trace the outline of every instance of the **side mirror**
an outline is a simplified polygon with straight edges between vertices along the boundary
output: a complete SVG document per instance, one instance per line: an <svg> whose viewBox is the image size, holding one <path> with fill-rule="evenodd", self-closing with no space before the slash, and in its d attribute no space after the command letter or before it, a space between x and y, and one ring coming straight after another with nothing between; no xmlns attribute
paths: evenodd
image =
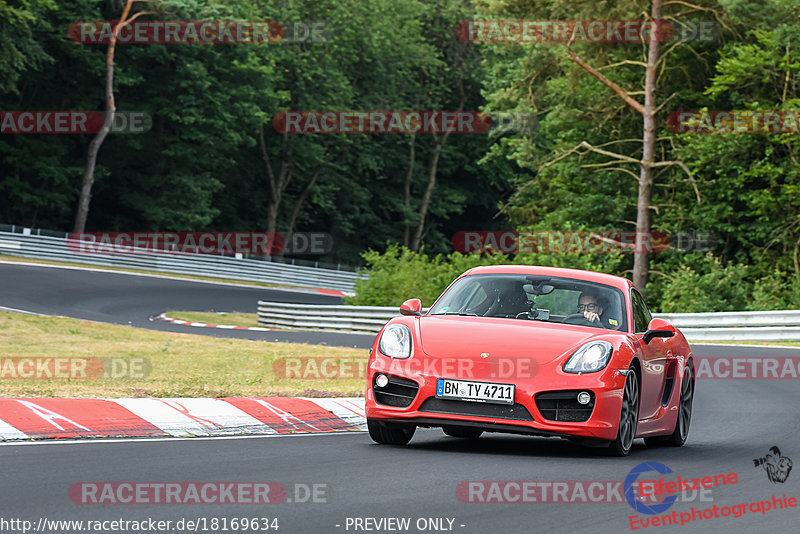
<svg viewBox="0 0 800 534"><path fill-rule="evenodd" d="M643 335L642 339L646 345L655 337L668 338L674 336L676 332L675 326L663 319L655 318L650 321L647 331Z"/></svg>
<svg viewBox="0 0 800 534"><path fill-rule="evenodd" d="M420 299L414 298L416 299L410 299L404 302L400 307L400 313L403 315L420 316L421 314L422 305Z"/></svg>

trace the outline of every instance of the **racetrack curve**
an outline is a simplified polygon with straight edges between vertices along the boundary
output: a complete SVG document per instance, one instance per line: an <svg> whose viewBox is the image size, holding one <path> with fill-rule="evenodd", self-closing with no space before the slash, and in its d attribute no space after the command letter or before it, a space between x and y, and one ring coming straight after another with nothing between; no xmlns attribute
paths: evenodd
<svg viewBox="0 0 800 534"><path fill-rule="evenodd" d="M776 445L786 458L799 459L800 393L796 380L698 380L690 436L683 448L648 448L638 439L629 457L615 459L559 439L487 434L475 441L447 437L439 430L419 430L408 447L374 445L366 433L219 439L117 440L0 444L3 483L0 532L16 532L2 527L2 519L40 519L124 520L197 518L278 517L281 533L357 532L346 528L348 518L411 517L413 533L416 518L454 518L453 531L466 533L579 532L631 532L629 517L636 512L626 503L465 503L458 500L455 489L464 481L623 481L633 467L648 461L661 462L686 479L736 472L738 483L713 491L709 501L676 502L666 513L735 505L770 499L772 495L800 498L800 473L791 472L785 482L770 482L764 469L752 461L767 454ZM253 312L257 299L292 299L296 302L333 302L332 297L270 289L239 288L170 280L42 268L0 265L0 306L165 330L207 334L205 329L178 328L147 321L147 317L170 308ZM280 482L291 490L295 484L325 484L326 502L265 505L78 505L69 498L69 487L80 481L225 481ZM791 533L797 526L798 508L732 517L707 519L681 526L650 527L642 531ZM693 345L695 356L800 356L798 349ZM336 334L319 333L331 345ZM243 332L245 338L260 333Z"/></svg>
<svg viewBox="0 0 800 534"><path fill-rule="evenodd" d="M167 310L256 313L258 300L323 305L341 304L342 298L309 290L298 290L224 284L131 274L49 266L22 265L17 263L0 263L0 307L8 308L49 315L56 315L165 331L222 337L365 348L371 347L374 336L369 334L313 332L294 332L276 331L266 332L189 327L150 319Z"/></svg>

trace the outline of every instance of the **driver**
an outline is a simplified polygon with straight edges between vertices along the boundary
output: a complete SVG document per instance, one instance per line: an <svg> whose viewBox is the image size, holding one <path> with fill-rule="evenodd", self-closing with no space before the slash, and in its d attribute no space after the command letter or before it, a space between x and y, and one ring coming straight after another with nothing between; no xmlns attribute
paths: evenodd
<svg viewBox="0 0 800 534"><path fill-rule="evenodd" d="M597 295L588 291L583 291L579 297L577 309L578 313L582 313L586 320L598 326L611 329L615 329L619 326L618 321L612 318L602 318L604 310Z"/></svg>

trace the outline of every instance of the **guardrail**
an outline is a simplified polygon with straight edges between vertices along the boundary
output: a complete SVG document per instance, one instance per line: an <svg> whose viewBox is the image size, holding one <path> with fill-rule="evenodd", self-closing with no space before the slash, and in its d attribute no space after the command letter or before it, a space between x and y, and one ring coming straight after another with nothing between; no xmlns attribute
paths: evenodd
<svg viewBox="0 0 800 534"><path fill-rule="evenodd" d="M737 341L748 340L755 341L800 340L800 311L794 310L772 311L717 312L660 314L654 315L670 322L680 329L688 340L693 341L715 340L720 341Z"/></svg>
<svg viewBox="0 0 800 534"><path fill-rule="evenodd" d="M260 260L201 254L177 253L167 253L150 249L136 249L136 253L111 253L95 254L76 252L67 248L67 238L23 234L11 232L0 232L0 254L39 259L63 261L90 265L145 270L175 274L194 275L244 281L252 281L336 290L344 292L353 292L356 279L365 276L353 272L286 264Z"/></svg>
<svg viewBox="0 0 800 534"><path fill-rule="evenodd" d="M669 321L682 331L689 341L717 340L721 341L772 340L800 340L800 311L768 311L764 312L734 312L655 314L655 316ZM369 333L377 333L388 320L400 314L398 307L304 305L258 301L258 325L273 328L316 330L345 330Z"/></svg>

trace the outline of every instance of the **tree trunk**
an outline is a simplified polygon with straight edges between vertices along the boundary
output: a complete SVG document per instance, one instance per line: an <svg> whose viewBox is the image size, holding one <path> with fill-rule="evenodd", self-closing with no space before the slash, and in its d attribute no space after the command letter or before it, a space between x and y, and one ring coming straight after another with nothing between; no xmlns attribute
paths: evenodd
<svg viewBox="0 0 800 534"><path fill-rule="evenodd" d="M314 174L309 182L305 187L298 198L290 218L288 225L287 233L289 236L293 232L297 217L305 201L316 182L320 172L318 169Z"/></svg>
<svg viewBox="0 0 800 534"><path fill-rule="evenodd" d="M292 165L289 157L285 154L285 150L281 149L280 169L277 175L274 173L269 155L266 147L263 126L261 126L259 134L259 146L264 163L270 191L270 200L267 207L267 232L276 232L278 214L283 194L292 176ZM285 133L284 135L284 147L286 143Z"/></svg>
<svg viewBox="0 0 800 534"><path fill-rule="evenodd" d="M409 247L411 225L407 218L410 212L411 198L411 187L415 161L415 136L411 134L410 141L409 165L404 184L404 205L405 209L404 218L404 229L403 244L405 247Z"/></svg>
<svg viewBox="0 0 800 534"><path fill-rule="evenodd" d="M649 253L646 247L649 246L650 218L650 210L653 182L653 167L656 145L656 67L660 53L660 25L655 23L661 19L662 0L652 0L651 17L653 24L649 37L648 59L645 74L645 88L643 116L643 150L640 170L637 203L636 238L636 246L634 254L633 282L640 290L644 291L648 279L649 263Z"/></svg>
<svg viewBox="0 0 800 534"><path fill-rule="evenodd" d="M428 170L428 184L423 196L419 212L419 222L415 231L411 248L415 252L419 251L425 227L425 221L430 203L431 197L436 184L436 177L441 149L446 139L446 135L441 141L437 141L430 156Z"/></svg>
<svg viewBox="0 0 800 534"><path fill-rule="evenodd" d="M267 206L267 216L266 231L270 236L275 234L277 227L277 220L282 199L283 194L292 177L292 165L291 156L287 154L285 149L287 142L286 133L283 137L283 145L281 151L281 158L280 169L277 175L274 173L268 151L266 147L263 126L261 125L259 135L259 146L265 166L268 182L270 189L270 199ZM265 259L271 259L272 254L266 254Z"/></svg>
<svg viewBox="0 0 800 534"><path fill-rule="evenodd" d="M442 135L441 139L435 134L433 134L435 143L429 162L428 173L428 184L422 200L419 212L419 222L414 235L411 248L415 252L419 251L424 234L425 228L425 220L429 207L432 194L436 184L436 176L438 168L438 163L441 151L451 132L450 129ZM460 87L461 99L457 111L461 113L466 102L466 96L462 87Z"/></svg>
<svg viewBox="0 0 800 534"><path fill-rule="evenodd" d="M97 158L102 144L110 131L114 118L116 108L113 90L114 66L114 57L117 37L122 27L144 13L138 13L128 21L128 15L135 0L127 0L119 21L111 35L106 57L105 103L104 124L91 141L88 149L86 170L83 177L81 190L73 228L73 232L77 233L84 232L88 216Z"/></svg>

